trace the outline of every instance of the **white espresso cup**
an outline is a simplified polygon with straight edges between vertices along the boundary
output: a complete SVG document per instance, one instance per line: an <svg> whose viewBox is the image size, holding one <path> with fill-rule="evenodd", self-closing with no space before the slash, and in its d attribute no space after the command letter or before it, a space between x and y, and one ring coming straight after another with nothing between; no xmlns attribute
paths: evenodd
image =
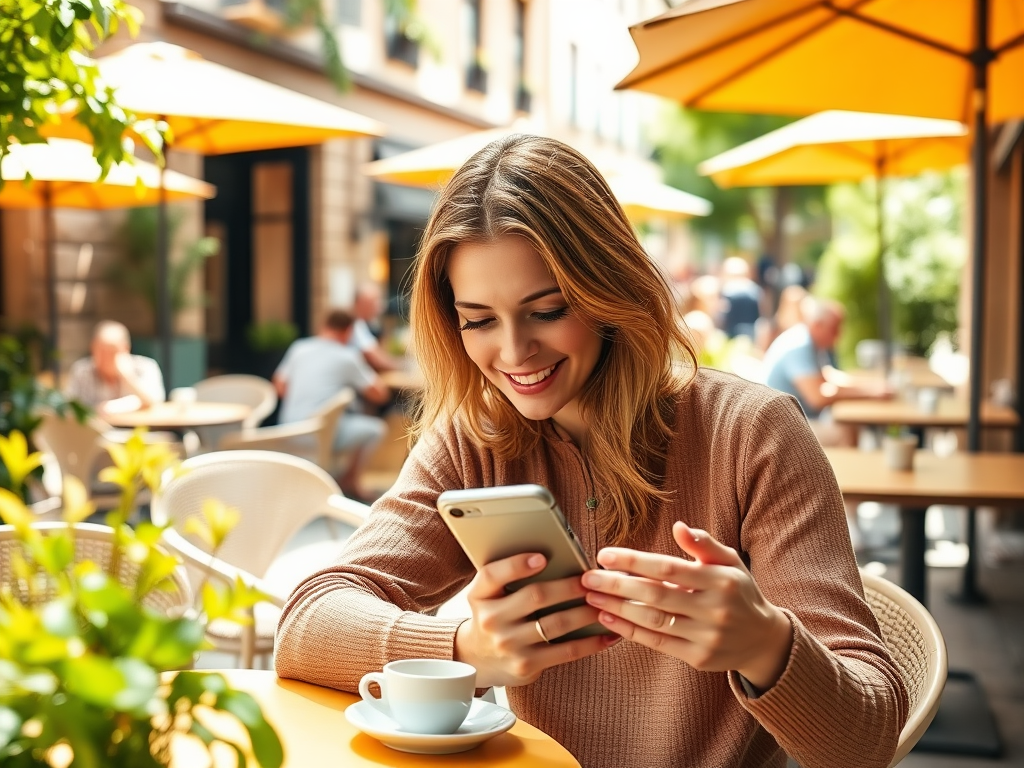
<svg viewBox="0 0 1024 768"><path fill-rule="evenodd" d="M456 661L436 659L409 659L394 661L385 665L382 672L371 672L363 676L359 685L359 692L363 700L393 720L403 729L411 732L427 734L450 734L456 731L468 715L475 691L476 669L471 665ZM369 691L371 683L378 683L381 693L381 698L373 697Z"/></svg>

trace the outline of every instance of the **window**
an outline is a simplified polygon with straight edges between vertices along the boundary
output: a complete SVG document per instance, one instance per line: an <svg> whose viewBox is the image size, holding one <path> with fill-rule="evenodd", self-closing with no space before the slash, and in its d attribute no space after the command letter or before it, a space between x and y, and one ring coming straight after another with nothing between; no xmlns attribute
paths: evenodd
<svg viewBox="0 0 1024 768"><path fill-rule="evenodd" d="M525 0L515 0L514 9L513 65L516 78L515 109L521 112L530 112L532 95L526 81L526 44L525 40L526 12Z"/></svg>
<svg viewBox="0 0 1024 768"><path fill-rule="evenodd" d="M465 83L467 89L482 93L486 93L487 81L487 71L482 58L482 50L481 0L463 0L463 31L464 35L463 48L464 53L466 78Z"/></svg>
<svg viewBox="0 0 1024 768"><path fill-rule="evenodd" d="M418 66L419 46L418 42L410 38L406 32L405 20L399 18L394 12L386 12L384 19L385 48L388 59L404 62L413 67Z"/></svg>

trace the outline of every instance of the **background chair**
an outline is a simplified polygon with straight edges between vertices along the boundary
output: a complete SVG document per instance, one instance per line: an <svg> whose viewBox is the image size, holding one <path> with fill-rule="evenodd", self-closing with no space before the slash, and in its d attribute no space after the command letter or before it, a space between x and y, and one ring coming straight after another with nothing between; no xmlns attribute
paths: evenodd
<svg viewBox="0 0 1024 768"><path fill-rule="evenodd" d="M220 450L253 449L277 451L310 460L333 476L345 454L334 450L334 439L338 421L346 409L355 400L355 392L350 388L344 388L322 406L309 418L299 422L234 432L224 435L220 442Z"/></svg>
<svg viewBox="0 0 1024 768"><path fill-rule="evenodd" d="M106 526L87 523L80 523L74 526L75 562L92 561L105 570L109 565L114 545L114 530ZM183 615L191 608L193 595L185 569L180 566L171 574L171 590L156 589L151 591L143 598L143 604L162 613L175 616ZM0 584L13 586L16 582L12 577L12 554L22 547L12 526L0 525ZM133 589L138 579L140 568L128 558L121 558L119 581L123 585ZM46 535L66 530L69 524L62 522L37 522L32 526ZM42 603L54 596L53 584L48 584L49 589L44 593L38 594L38 601ZM27 603L27 594L17 596L21 601Z"/></svg>
<svg viewBox="0 0 1024 768"><path fill-rule="evenodd" d="M246 627L222 621L211 622L206 633L219 649L239 655L242 667L252 667L255 655L271 654L279 613L296 581L328 564L341 550L342 542L336 541L301 556L302 572L292 575L290 584L265 578L272 563L295 533L317 517L326 516L356 525L366 518L367 506L341 496L336 482L322 469L303 459L274 452L247 450L209 453L183 461L181 473L170 480L153 500L152 519L157 524L172 523L174 527L164 532L164 542L186 561L194 589L207 577L232 581L238 576L270 596L272 603L260 603L253 612L255 625ZM200 516L206 499L216 499L239 510L242 518L213 558L204 543L197 538L183 533L187 519Z"/></svg>
<svg viewBox="0 0 1024 768"><path fill-rule="evenodd" d="M878 621L884 642L895 663L902 674L909 698L910 714L900 735L897 752L889 766L895 766L908 754L927 729L936 714L947 674L947 654L944 640L934 619L923 605L903 589L880 577L861 572L867 601Z"/></svg>
<svg viewBox="0 0 1024 768"><path fill-rule="evenodd" d="M243 431L255 429L274 411L278 403L278 397L272 382L258 376L242 374L231 374L211 377L195 383L196 399L201 402L238 403L249 405L252 410L240 425ZM232 426L222 425L218 426L199 427L194 430L198 437L203 450L217 450L220 440L224 435L237 430Z"/></svg>

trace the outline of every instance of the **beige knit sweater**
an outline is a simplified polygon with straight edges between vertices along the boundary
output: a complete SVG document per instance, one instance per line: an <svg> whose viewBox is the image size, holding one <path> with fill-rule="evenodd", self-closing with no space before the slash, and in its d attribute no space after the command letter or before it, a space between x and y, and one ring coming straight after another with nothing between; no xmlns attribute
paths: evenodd
<svg viewBox="0 0 1024 768"><path fill-rule="evenodd" d="M636 549L679 555L670 530L675 519L705 530L742 554L766 598L789 614L795 630L790 662L776 685L757 698L748 698L735 673L701 673L672 658L626 640L598 655L546 670L534 684L507 689L510 704L518 716L556 738L587 768L755 766L784 766L786 752L806 768L850 768L888 765L907 714L907 699L900 676L880 641L877 624L864 599L846 527L842 501L829 465L794 399L719 372L702 370L679 400L665 483L675 499L662 507L656 527L626 544ZM355 692L360 676L396 658L450 657L458 621L427 615L471 581L474 570L434 510L436 497L446 489L532 482L550 487L590 558L603 546L594 514L588 510L584 460L578 448L547 424L541 449L517 462L502 462L449 425L417 443L393 489L375 504L369 521L353 535L336 565L307 578L292 594L279 624L276 665L279 675Z"/></svg>

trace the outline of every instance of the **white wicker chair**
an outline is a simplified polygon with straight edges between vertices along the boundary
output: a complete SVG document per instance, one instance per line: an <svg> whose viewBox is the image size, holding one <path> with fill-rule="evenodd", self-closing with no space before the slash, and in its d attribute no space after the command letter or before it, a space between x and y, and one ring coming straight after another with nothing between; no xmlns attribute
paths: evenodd
<svg viewBox="0 0 1024 768"><path fill-rule="evenodd" d="M237 403L248 405L252 410L240 425L243 431L255 429L274 411L278 402L277 392L271 382L259 376L240 374L229 374L207 378L196 383L194 387L198 402ZM223 425L219 426L199 427L194 430L204 450L218 450L219 442L224 435L237 430L232 426Z"/></svg>
<svg viewBox="0 0 1024 768"><path fill-rule="evenodd" d="M903 760L927 729L936 714L947 674L947 655L944 640L934 619L923 605L903 589L880 577L861 573L866 599L878 621L885 645L902 675L910 702L910 713L899 739L897 751L890 765L894 766Z"/></svg>
<svg viewBox="0 0 1024 768"><path fill-rule="evenodd" d="M269 568L292 536L312 520L324 516L357 525L366 517L368 507L342 496L336 483L324 470L301 458L268 451L233 451L209 453L183 461L181 474L168 481L153 500L152 519L156 524L173 523L164 535L166 544L185 559L195 589L207 575L232 581L238 576L270 595L272 604L262 603L254 610L255 625L244 627L221 621L211 622L206 632L218 649L237 654L243 667L252 668L254 656L272 653L279 612L295 583L277 584L264 580ZM187 519L201 515L203 501L214 498L241 511L241 520L213 559L199 539L181 534ZM329 563L342 549L340 541L329 552L309 557L306 575Z"/></svg>
<svg viewBox="0 0 1024 768"><path fill-rule="evenodd" d="M355 392L350 388L344 388L316 411L311 417L300 422L233 432L220 439L220 450L252 449L277 451L310 460L331 474L336 473L343 454L334 450L334 439L338 421L346 409L355 400Z"/></svg>
<svg viewBox="0 0 1024 768"><path fill-rule="evenodd" d="M108 567L113 549L114 530L106 526L87 523L80 523L74 526L75 562L92 561L104 569ZM192 607L192 592L185 569L180 566L171 574L171 590L156 589L149 592L143 599L143 604L155 610L169 615L178 616L185 614ZM0 525L0 584L13 586L11 555L21 547L13 526ZM139 574L139 566L126 558L121 558L119 580L124 586L135 587ZM32 526L45 535L66 530L69 524L62 522L37 522ZM53 596L52 583L48 591L39 593L37 600L44 601ZM19 598L23 603L28 602L28 594L19 594Z"/></svg>

